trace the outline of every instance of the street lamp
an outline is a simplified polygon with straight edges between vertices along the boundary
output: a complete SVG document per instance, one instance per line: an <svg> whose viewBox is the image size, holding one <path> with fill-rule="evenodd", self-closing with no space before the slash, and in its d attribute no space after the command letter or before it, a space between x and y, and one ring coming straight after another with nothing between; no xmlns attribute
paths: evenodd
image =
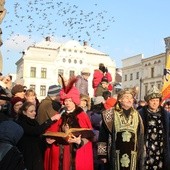
<svg viewBox="0 0 170 170"><path fill-rule="evenodd" d="M141 99L142 87L142 78L140 78L140 101Z"/></svg>

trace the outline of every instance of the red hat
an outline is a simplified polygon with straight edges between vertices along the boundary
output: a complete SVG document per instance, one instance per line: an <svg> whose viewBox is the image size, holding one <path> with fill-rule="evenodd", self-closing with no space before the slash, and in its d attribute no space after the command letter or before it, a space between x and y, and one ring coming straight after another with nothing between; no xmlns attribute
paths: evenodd
<svg viewBox="0 0 170 170"><path fill-rule="evenodd" d="M65 93L63 89L60 91L60 98L63 102L65 99L71 98L73 102L77 105L81 104L80 103L80 94L77 88L76 87L72 87L68 93Z"/></svg>
<svg viewBox="0 0 170 170"><path fill-rule="evenodd" d="M60 92L60 98L63 103L65 99L71 98L73 102L77 105L81 104L80 103L80 94L77 88L74 86L73 85L77 80L75 77L71 78L67 85L68 86L65 86L64 81L62 77L63 76L60 76L62 80L63 87L61 91Z"/></svg>
<svg viewBox="0 0 170 170"><path fill-rule="evenodd" d="M21 101L22 103L23 101L23 99L19 97L14 97L11 99L11 103L13 107L16 103Z"/></svg>
<svg viewBox="0 0 170 170"><path fill-rule="evenodd" d="M111 97L112 98L109 98L105 101L104 106L106 110L111 108L112 107L116 104L116 99Z"/></svg>

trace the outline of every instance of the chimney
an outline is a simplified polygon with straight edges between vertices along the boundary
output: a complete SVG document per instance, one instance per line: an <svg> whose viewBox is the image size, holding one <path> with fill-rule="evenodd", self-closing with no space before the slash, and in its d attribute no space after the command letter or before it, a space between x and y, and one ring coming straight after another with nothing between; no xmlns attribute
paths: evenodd
<svg viewBox="0 0 170 170"><path fill-rule="evenodd" d="M47 41L51 41L50 36L48 36L44 39Z"/></svg>
<svg viewBox="0 0 170 170"><path fill-rule="evenodd" d="M86 41L84 41L83 44L83 46L88 46L88 42Z"/></svg>

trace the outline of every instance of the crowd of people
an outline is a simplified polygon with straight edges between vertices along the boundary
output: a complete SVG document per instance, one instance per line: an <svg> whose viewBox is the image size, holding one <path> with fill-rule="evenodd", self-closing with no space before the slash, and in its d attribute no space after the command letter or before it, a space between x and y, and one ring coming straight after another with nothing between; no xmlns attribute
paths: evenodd
<svg viewBox="0 0 170 170"><path fill-rule="evenodd" d="M88 170L170 170L170 102L166 101L162 105L161 94L157 87L153 86L147 93L143 101L139 101L136 106L136 91L132 88L126 88L121 90L116 97L113 93L112 78L106 66L101 62L98 69L94 70L93 77L93 82L94 96L90 97L88 91L88 79L91 73L88 68L82 69L81 75L71 78L67 81L59 74L60 80L57 85L50 85L48 89L47 96L41 101L37 100L36 93L33 89L28 89L23 85L17 84L12 87L12 77L9 75L0 77L0 169L7 170ZM77 128L88 129L93 131L85 136L70 134L65 143L61 143L57 138L50 136L43 136L47 132L66 132L72 128Z"/></svg>

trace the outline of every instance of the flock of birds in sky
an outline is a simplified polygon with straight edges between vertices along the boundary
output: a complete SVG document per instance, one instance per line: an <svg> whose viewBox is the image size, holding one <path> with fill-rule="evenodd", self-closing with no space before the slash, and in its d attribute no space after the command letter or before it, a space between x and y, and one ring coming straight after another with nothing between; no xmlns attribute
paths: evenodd
<svg viewBox="0 0 170 170"><path fill-rule="evenodd" d="M3 23L3 33L8 32L7 39L3 39L3 41L11 40L11 36L13 42L16 46L20 43L26 43L26 41L33 39L35 35L44 38L48 36L53 37L61 37L61 39L69 39L78 41L81 43L86 41L92 46L100 47L100 44L97 44L96 37L101 40L105 39L105 33L109 28L114 21L114 17L109 14L107 10L99 10L98 6L100 1L92 4L94 11L88 11L91 9L82 9L77 5L70 2L63 2L56 0L30 0L25 1L15 0L13 8L9 10L7 6L5 6L7 13L5 17ZM20 34L25 35L29 38L23 39L22 42L18 42L18 38ZM11 15L10 20L7 15ZM9 48L7 52L10 52Z"/></svg>

